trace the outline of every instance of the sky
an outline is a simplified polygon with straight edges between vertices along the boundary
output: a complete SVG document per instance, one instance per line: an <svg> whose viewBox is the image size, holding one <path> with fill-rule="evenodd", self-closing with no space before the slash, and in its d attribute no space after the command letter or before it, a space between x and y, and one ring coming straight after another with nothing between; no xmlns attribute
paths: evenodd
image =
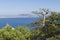
<svg viewBox="0 0 60 40"><path fill-rule="evenodd" d="M0 0L0 15L13 15L26 14L33 14L31 12L36 10L40 10L38 9L42 8L40 9L44 8L49 9L53 11L58 11L59 13L60 9L60 0Z"/></svg>

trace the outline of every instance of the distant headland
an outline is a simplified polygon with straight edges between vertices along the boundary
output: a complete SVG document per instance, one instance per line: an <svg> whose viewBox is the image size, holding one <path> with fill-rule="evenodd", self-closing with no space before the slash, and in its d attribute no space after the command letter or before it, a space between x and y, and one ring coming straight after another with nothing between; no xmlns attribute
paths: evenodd
<svg viewBox="0 0 60 40"><path fill-rule="evenodd" d="M40 17L38 15L30 14L20 14L18 15L0 15L0 18L33 18Z"/></svg>

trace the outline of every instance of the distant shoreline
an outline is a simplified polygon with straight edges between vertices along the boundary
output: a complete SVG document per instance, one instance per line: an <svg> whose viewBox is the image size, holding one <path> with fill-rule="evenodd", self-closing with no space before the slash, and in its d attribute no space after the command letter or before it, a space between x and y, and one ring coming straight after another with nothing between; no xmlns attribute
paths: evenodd
<svg viewBox="0 0 60 40"><path fill-rule="evenodd" d="M35 18L40 17L36 15L26 14L22 14L20 15L0 15L0 18Z"/></svg>

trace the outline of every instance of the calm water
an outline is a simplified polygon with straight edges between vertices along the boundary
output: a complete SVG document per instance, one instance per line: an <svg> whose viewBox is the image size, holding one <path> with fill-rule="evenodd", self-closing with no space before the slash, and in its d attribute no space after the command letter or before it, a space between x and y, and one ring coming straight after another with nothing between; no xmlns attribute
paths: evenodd
<svg viewBox="0 0 60 40"><path fill-rule="evenodd" d="M7 23L13 27L16 28L18 26L25 26L27 24L37 20L39 18L0 18L0 28L4 27L4 25L5 27Z"/></svg>

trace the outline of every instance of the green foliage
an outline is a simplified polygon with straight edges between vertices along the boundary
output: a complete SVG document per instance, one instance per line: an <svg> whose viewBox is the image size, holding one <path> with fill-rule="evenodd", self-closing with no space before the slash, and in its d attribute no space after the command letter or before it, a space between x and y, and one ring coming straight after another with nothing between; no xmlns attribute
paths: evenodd
<svg viewBox="0 0 60 40"><path fill-rule="evenodd" d="M34 25L38 24L37 27L38 28L39 30L39 32L36 28L35 31L36 32L37 31L36 35L38 33L40 33L36 36L37 38L42 37L47 37L45 38L56 37L54 36L60 34L60 29L59 31L60 27L60 14L59 16L58 12L51 12L51 15L46 18L45 23L45 27L44 27L41 25L43 21L43 19L38 20L32 23L32 25ZM40 26L40 27L39 29L38 27ZM34 34L35 34L36 33L34 33Z"/></svg>
<svg viewBox="0 0 60 40"><path fill-rule="evenodd" d="M16 30L21 32L27 40L29 39L31 34L29 29L25 27L20 26L16 28Z"/></svg>
<svg viewBox="0 0 60 40"><path fill-rule="evenodd" d="M14 30L11 28L13 27L7 26L6 27L0 30L0 39L3 40L26 40L24 36L20 31Z"/></svg>

